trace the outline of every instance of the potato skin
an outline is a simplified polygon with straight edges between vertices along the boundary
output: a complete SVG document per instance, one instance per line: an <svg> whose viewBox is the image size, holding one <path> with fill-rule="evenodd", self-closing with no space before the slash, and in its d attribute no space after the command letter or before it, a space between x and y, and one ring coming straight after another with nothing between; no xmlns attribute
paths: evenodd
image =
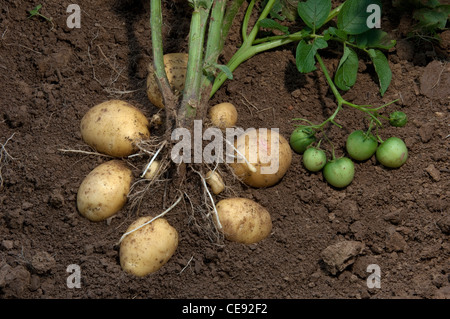
<svg viewBox="0 0 450 319"><path fill-rule="evenodd" d="M223 130L224 129L234 127L236 124L238 116L237 110L233 104L226 102L215 105L209 109L209 115L212 123L217 127Z"/></svg>
<svg viewBox="0 0 450 319"><path fill-rule="evenodd" d="M187 68L188 58L188 54L184 53L168 53L163 56L164 61L165 69L169 83L172 89L176 95L180 94L184 90L185 79ZM157 81L153 65L151 62L148 67L149 73L147 77L147 96L151 103L159 108L164 108L163 99L157 83Z"/></svg>
<svg viewBox="0 0 450 319"><path fill-rule="evenodd" d="M253 187L269 187L275 185L284 176L291 164L292 160L292 152L288 141L283 136L272 130L268 129L266 134L259 134L261 129L257 129L255 134L254 130L250 130L248 134L244 134L238 137L235 146L249 161L256 168L256 172L252 172L245 162L239 162L235 160L230 166L238 177L246 184ZM278 168L275 172L268 174L262 168L268 169L272 163L275 163L278 155L279 163ZM252 160L250 149L253 149L252 145L257 145L257 157L256 161ZM271 139L273 135L275 145L278 145L278 154L271 152ZM263 148L267 149L267 156L261 151ZM267 139L263 138L266 135ZM247 137L249 137L247 142Z"/></svg>
<svg viewBox="0 0 450 319"><path fill-rule="evenodd" d="M77 197L77 208L81 215L92 221L101 221L106 219L117 213L125 204L127 200L127 195L130 189L132 178L132 172L121 160L112 160L99 165L93 169L83 180L78 190Z"/></svg>
<svg viewBox="0 0 450 319"><path fill-rule="evenodd" d="M258 242L264 239L271 233L272 227L271 217L268 211L261 205L247 198L241 198L230 198L219 201L216 206L223 233L226 239L232 241L246 244L250 244Z"/></svg>
<svg viewBox="0 0 450 319"><path fill-rule="evenodd" d="M142 112L132 105L124 101L118 100L109 100L92 107L84 116L81 121L80 127L83 140L89 145L101 153L116 157L121 157L128 156L137 151L136 142L150 138L150 133L148 127L149 123L148 120Z"/></svg>
<svg viewBox="0 0 450 319"><path fill-rule="evenodd" d="M158 270L170 259L175 252L178 245L178 233L176 229L170 225L166 219L162 218L158 218L152 222L133 232L124 237L120 245L120 250L119 254L121 267L125 271L131 274L141 277L145 276ZM139 218L131 224L127 230L128 232L140 226L153 218L151 215Z"/></svg>

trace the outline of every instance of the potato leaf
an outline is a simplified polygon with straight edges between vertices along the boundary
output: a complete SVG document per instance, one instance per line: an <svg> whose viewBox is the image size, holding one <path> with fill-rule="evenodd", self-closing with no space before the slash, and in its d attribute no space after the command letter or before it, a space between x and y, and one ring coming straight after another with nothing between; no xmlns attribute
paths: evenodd
<svg viewBox="0 0 450 319"><path fill-rule="evenodd" d="M281 4L280 0L276 0L270 12L270 16L274 19L277 19L281 21L284 21L286 17L282 14L282 2Z"/></svg>
<svg viewBox="0 0 450 319"><path fill-rule="evenodd" d="M314 31L320 28L325 22L330 12L331 8L331 0L308 0L305 2L298 2L298 13L301 18L305 23L308 26Z"/></svg>
<svg viewBox="0 0 450 319"><path fill-rule="evenodd" d="M337 25L339 29L344 31L351 35L360 34L370 29L368 25L367 21L369 17L372 13L366 11L370 5L377 5L381 8L381 0L347 0L344 4L341 10L338 15L337 21Z"/></svg>
<svg viewBox="0 0 450 319"><path fill-rule="evenodd" d="M297 47L296 52L296 63L298 70L302 73L307 73L316 70L315 63L316 63L315 56L316 52L317 54L318 49L322 49L327 47L328 43L324 40L320 38L316 38L312 43L308 43L304 40L300 41Z"/></svg>
<svg viewBox="0 0 450 319"><path fill-rule="evenodd" d="M328 38L328 39L332 37L336 37L342 40L346 41L347 39L347 34L345 31L338 29L334 27L330 27L324 31L323 34L326 39Z"/></svg>
<svg viewBox="0 0 450 319"><path fill-rule="evenodd" d="M344 46L344 53L341 59L336 72L335 77L335 83L338 88L345 91L349 90L355 83L357 78L358 66L358 56L355 51L348 47L349 46Z"/></svg>
<svg viewBox="0 0 450 319"><path fill-rule="evenodd" d="M392 73L387 59L385 55L379 50L373 49L369 49L368 51L378 77L380 88L380 92L382 96L383 96L390 84L392 77Z"/></svg>
<svg viewBox="0 0 450 319"><path fill-rule="evenodd" d="M450 5L442 5L432 9L428 8L422 8L414 11L413 18L419 21L419 27L426 30L444 29L447 23L448 17L450 13Z"/></svg>
<svg viewBox="0 0 450 319"><path fill-rule="evenodd" d="M354 38L357 46L361 48L372 48L389 49L395 46L396 42L395 40L389 38L387 33L379 29L374 28L367 31L363 33L356 35Z"/></svg>

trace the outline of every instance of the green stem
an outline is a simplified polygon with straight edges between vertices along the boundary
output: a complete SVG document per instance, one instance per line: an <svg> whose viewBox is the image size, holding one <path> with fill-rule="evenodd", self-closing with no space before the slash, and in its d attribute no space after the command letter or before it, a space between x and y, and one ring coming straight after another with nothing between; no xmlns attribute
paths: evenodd
<svg viewBox="0 0 450 319"><path fill-rule="evenodd" d="M163 55L164 55L163 51L162 30L162 19L161 0L150 0L150 20L152 41L153 61L155 71L160 87L160 91L164 92L161 86L168 88L170 87L165 70Z"/></svg>
<svg viewBox="0 0 450 319"><path fill-rule="evenodd" d="M188 62L186 75L185 87L179 113L180 111L179 117L181 121L186 121L195 117L196 115L196 110L200 102L200 90L203 74L203 49L206 31L206 25L212 5L212 0L207 1L194 1L194 9L191 20L189 42Z"/></svg>
<svg viewBox="0 0 450 319"><path fill-rule="evenodd" d="M247 39L248 37L247 30L248 32L248 25L251 15L253 8L255 4L256 0L252 0L249 4L246 10L241 30L242 36L244 43Z"/></svg>
<svg viewBox="0 0 450 319"><path fill-rule="evenodd" d="M295 40L289 39L282 39L270 42L264 43L246 48L241 47L230 60L227 65L232 73L240 64L259 53L293 42ZM226 73L221 72L216 78L211 92L212 97L227 79Z"/></svg>
<svg viewBox="0 0 450 319"><path fill-rule="evenodd" d="M258 45L252 45L256 37L259 30L259 21L266 18L275 3L275 0L269 0L250 33L246 37L242 45L229 61L227 65L231 72L232 72L242 63L248 59L261 52L269 50L294 41L291 39L280 39L270 42L266 43L262 43ZM227 78L226 73L220 72L216 78L213 85L210 96L211 98L215 93L221 86L225 82ZM244 22L244 27L246 24Z"/></svg>
<svg viewBox="0 0 450 319"><path fill-rule="evenodd" d="M212 68L217 62L219 55L223 48L224 41L224 37L227 37L222 32L224 17L225 12L226 0L218 0L214 2L211 12L211 15L207 40L205 53L204 64L204 68ZM207 89L213 82L215 78L213 72L209 72L208 75L204 76L202 80L201 89L203 91Z"/></svg>
<svg viewBox="0 0 450 319"><path fill-rule="evenodd" d="M331 78L325 65L322 59L318 53L316 53L315 56L323 72L330 87L338 102L338 105L346 104L347 102L343 99Z"/></svg>
<svg viewBox="0 0 450 319"><path fill-rule="evenodd" d="M249 19L256 0L252 0L247 8L242 27L242 33L243 41L242 45L229 61L227 65L231 72L232 72L242 63L257 54L283 45L301 40L309 35L306 31L300 31L290 35L285 35L268 37L261 39L256 39L259 29L259 21L267 17L275 4L276 0L268 0L268 1L262 12L250 33L248 35L247 32ZM212 97L227 79L226 73L220 72L216 78L211 91L210 97ZM326 21L328 22L338 15L343 5L343 4L331 11Z"/></svg>
<svg viewBox="0 0 450 319"><path fill-rule="evenodd" d="M332 91L338 103L338 107L333 115L323 123L319 125L321 127L328 122L336 123L334 122L334 118L337 114L337 112L341 109L342 105L346 105L352 107L368 114L372 121L373 121L379 126L383 126L378 117L378 111L383 108L399 100L398 99L385 104L379 107L372 107L369 105L360 105L354 104L345 100L340 94L334 83L331 78L323 61L317 52L315 56L321 68Z"/></svg>
<svg viewBox="0 0 450 319"><path fill-rule="evenodd" d="M330 21L335 17L338 15L344 4L343 2L342 4L337 7L331 11L329 15L325 21L324 24L328 23Z"/></svg>

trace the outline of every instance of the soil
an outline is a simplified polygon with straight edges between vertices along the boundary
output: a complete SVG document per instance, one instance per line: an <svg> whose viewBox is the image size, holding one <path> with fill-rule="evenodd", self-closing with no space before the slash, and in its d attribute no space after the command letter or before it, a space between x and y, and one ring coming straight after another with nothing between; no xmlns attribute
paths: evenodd
<svg viewBox="0 0 450 319"><path fill-rule="evenodd" d="M294 153L292 166L279 184L265 189L254 189L237 183L215 199L237 196L253 199L270 211L274 232L258 244L247 245L210 239L199 210L192 212L188 201L168 213L165 218L179 231L179 245L174 256L156 273L140 278L125 273L120 266L117 242L128 226L139 215L157 214L170 205L171 197L163 195L172 182L158 184L143 202L139 211L131 210L129 204L108 222L91 222L81 216L76 209L77 190L84 176L108 158L61 150L90 150L82 141L79 126L82 117L90 107L112 98L127 100L149 116L159 111L147 99L145 91L147 64L152 61L148 1L78 1L81 11L81 28L70 28L66 25L68 1L42 1L41 13L53 19L53 24L40 17L28 18L28 11L36 5L33 1L2 0L0 8L0 89L2 100L0 108L0 141L2 145L0 203L0 298L10 299L71 298L177 299L194 298L267 298L272 299L311 298L355 299L362 298L450 298L449 121L450 96L449 31L443 32L441 45L406 37L413 22L409 12L397 12L387 1L383 9L382 26L399 44L387 54L393 74L392 82L385 96L381 96L372 64L361 62L357 84L342 96L350 102L377 106L399 98L383 115L394 109L406 112L410 120L403 129L385 125L380 132L381 137L397 136L404 139L409 149L409 160L400 169L385 169L374 159L355 164L355 180L343 190L329 187L320 173L308 173L301 164L301 155ZM293 45L258 55L242 64L209 103L228 101L235 104L239 113L238 126L278 128L288 138L296 123L292 118L306 118L318 124L334 112L336 102L319 70L303 76L296 69ZM186 52L189 23L189 9L183 1L167 1L164 6L164 52ZM331 126L327 132L338 156L345 155L344 141L351 130L367 128L367 120L354 109L344 108L335 120L344 127ZM323 58L330 71L337 67L341 47L336 46L323 51ZM239 25L232 32L222 59L227 61L240 42ZM201 199L204 194L199 180L191 179L188 184L189 197ZM78 265L81 272L81 288L68 285L73 265ZM373 271L367 266L379 265L381 287L369 285ZM148 158L126 160L133 166L136 179ZM348 252L343 258L338 252Z"/></svg>

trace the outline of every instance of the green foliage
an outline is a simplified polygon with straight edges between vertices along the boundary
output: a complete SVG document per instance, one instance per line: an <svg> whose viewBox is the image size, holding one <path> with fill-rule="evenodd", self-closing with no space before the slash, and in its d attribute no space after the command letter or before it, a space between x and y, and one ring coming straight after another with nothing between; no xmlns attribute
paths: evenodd
<svg viewBox="0 0 450 319"><path fill-rule="evenodd" d="M368 17L369 19L370 12L367 12L367 8L371 5L378 5L381 9L381 1L377 0L347 0L344 4L338 16L337 25L340 30L344 31L348 34L362 34L370 29L367 23Z"/></svg>
<svg viewBox="0 0 450 319"><path fill-rule="evenodd" d="M341 59L336 72L334 81L335 81L336 86L340 89L345 91L350 89L355 83L357 78L358 66L358 57L355 51L344 44L344 53Z"/></svg>
<svg viewBox="0 0 450 319"><path fill-rule="evenodd" d="M337 87L342 90L348 90L356 83L359 57L355 50L363 51L370 57L378 77L381 96L385 93L391 81L392 74L386 58L381 50L392 48L395 44L394 40L389 39L387 33L379 29L370 29L367 22L370 16L371 12L367 9L369 5L378 5L381 9L381 1L375 0L346 0L337 15L337 28L332 26L328 27L320 34L316 33L326 22L331 13L331 0L308 0L304 2L298 2L298 12L301 19L312 31L309 39L302 39L297 46L296 55L296 62L298 70L303 73L307 73L316 70L316 61L315 56L320 50L328 47L328 41L335 41L343 43L343 53L338 67L336 71L334 80Z"/></svg>
<svg viewBox="0 0 450 319"><path fill-rule="evenodd" d="M33 16L37 16L41 17L50 22L52 22L52 18L47 17L40 13L40 9L42 8L42 5L40 4L36 6L36 7L29 11L30 16L27 18L35 17Z"/></svg>
<svg viewBox="0 0 450 319"><path fill-rule="evenodd" d="M437 0L393 0L393 6L399 8L399 10L404 10L411 11L413 18L416 22L409 35L411 37L416 36L430 39L440 41L439 32L446 29L450 13L450 4L442 4Z"/></svg>
<svg viewBox="0 0 450 319"><path fill-rule="evenodd" d="M298 2L298 11L299 15L306 25L312 29L313 33L323 25L328 17L331 10L331 0L324 0L320 1L312 0L308 0L305 2Z"/></svg>
<svg viewBox="0 0 450 319"><path fill-rule="evenodd" d="M321 38L315 38L314 40L308 43L304 40L301 40L297 47L296 54L296 62L298 70L302 73L308 73L316 70L315 63L315 55L319 49L325 49L328 45L327 41Z"/></svg>
<svg viewBox="0 0 450 319"><path fill-rule="evenodd" d="M380 90L381 95L384 95L391 81L392 75L387 58L380 50L374 49L369 49L368 51L371 59L374 65L379 80Z"/></svg>

